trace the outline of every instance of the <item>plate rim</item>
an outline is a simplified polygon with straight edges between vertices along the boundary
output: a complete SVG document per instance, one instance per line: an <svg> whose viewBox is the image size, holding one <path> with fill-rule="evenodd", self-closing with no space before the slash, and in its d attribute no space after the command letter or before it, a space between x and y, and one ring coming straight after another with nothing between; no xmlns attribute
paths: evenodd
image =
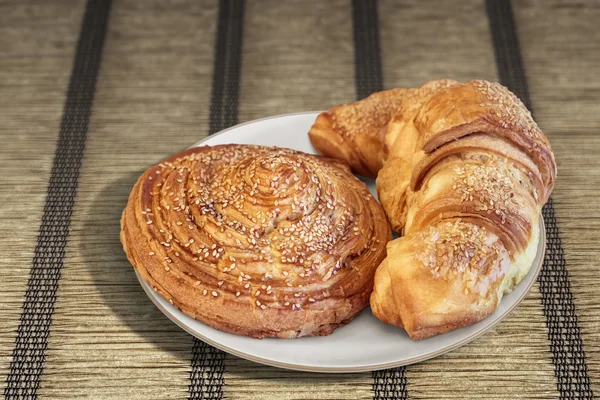
<svg viewBox="0 0 600 400"><path fill-rule="evenodd" d="M137 278L144 291L157 308L175 324L194 337L212 346L235 356L258 363L270 366L292 370L307 372L330 373L353 373L375 371L409 365L438 357L465 345L480 337L494 328L518 307L531 290L536 281L543 266L546 249L546 231L543 216L540 215L539 222L540 226L539 261L536 266L532 265L534 275L522 294L494 321L483 329L477 331L455 343L439 350L418 356L414 356L405 360L351 367L327 367L309 366L277 361L253 355L236 350L211 339L194 330L173 315L177 313L185 314L178 310L169 310L161 304L145 280L134 270ZM206 137L188 148L199 147L205 142L215 137L244 126L272 119L309 114L321 113L319 111L305 111L266 117L238 124Z"/></svg>
<svg viewBox="0 0 600 400"><path fill-rule="evenodd" d="M318 111L306 111L290 113L280 114L276 115L252 120L237 124L213 134L209 134L208 136L192 145L186 149L189 149L201 146L205 142L230 131L244 126L266 121L268 120L281 118L301 115L310 114L318 114L324 111Z"/></svg>

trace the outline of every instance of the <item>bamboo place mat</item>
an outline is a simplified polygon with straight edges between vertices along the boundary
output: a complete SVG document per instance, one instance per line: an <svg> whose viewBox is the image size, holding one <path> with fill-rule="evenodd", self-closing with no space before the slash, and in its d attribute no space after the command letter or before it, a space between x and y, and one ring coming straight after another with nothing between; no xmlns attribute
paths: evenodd
<svg viewBox="0 0 600 400"><path fill-rule="evenodd" d="M49 1L0 1L0 240L0 384L6 398L189 399L514 399L589 399L600 392L600 279L599 256L600 120L600 3L591 1L490 1L327 0L185 1L181 0ZM255 364L226 354L192 338L162 315L142 291L119 243L119 217L133 183L146 167L220 130L240 122L283 113L324 109L385 88L412 86L443 77L465 80L477 78L499 81L513 90L529 107L552 143L560 173L551 201L544 210L549 246L539 281L516 311L489 333L470 344L436 359L402 368L370 373L331 375L294 372Z"/></svg>

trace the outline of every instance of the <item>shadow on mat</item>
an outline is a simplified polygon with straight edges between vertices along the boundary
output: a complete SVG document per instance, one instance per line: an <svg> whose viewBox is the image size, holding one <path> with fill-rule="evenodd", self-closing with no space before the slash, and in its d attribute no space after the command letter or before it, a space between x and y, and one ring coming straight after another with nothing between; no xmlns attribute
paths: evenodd
<svg viewBox="0 0 600 400"><path fill-rule="evenodd" d="M192 358L193 337L173 323L157 308L147 296L138 281L133 268L127 259L119 239L121 214L126 204L130 192L143 169L108 184L97 193L93 200L82 212L84 234L78 235L80 242L75 244L104 302L121 321L133 332L147 342L183 360ZM284 370L258 364L228 354L225 363L227 371L241 379L274 379L283 385L294 385L314 378L317 374L313 373ZM343 375L350 381L356 378L354 374Z"/></svg>
<svg viewBox="0 0 600 400"><path fill-rule="evenodd" d="M170 321L152 302L147 296L138 281L133 268L127 259L119 239L121 214L126 204L129 193L142 171L128 175L105 186L83 212L83 225L84 233L81 237L81 242L76 244L90 274L104 302L121 321L133 332L141 337L147 342L181 359L190 359L193 338Z"/></svg>

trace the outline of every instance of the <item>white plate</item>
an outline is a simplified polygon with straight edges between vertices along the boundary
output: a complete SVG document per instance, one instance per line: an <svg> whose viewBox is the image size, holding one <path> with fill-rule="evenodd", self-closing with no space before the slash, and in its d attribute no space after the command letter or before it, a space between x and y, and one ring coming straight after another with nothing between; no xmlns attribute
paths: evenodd
<svg viewBox="0 0 600 400"><path fill-rule="evenodd" d="M545 231L542 220L540 220L542 235L534 265L522 283L510 294L504 297L499 307L490 317L479 323L421 341L412 341L402 329L384 324L375 318L368 308L348 325L337 329L331 336L294 339L256 339L225 333L214 329L185 315L152 290L150 286L137 275L149 298L174 322L189 333L211 345L234 355L268 365L298 370L324 372L357 372L382 369L415 363L437 356L470 342L492 328L511 312L522 300L533 285L541 268L545 246ZM319 112L307 112L266 118L239 125L212 136L196 145L213 145L230 143L267 145L291 148L309 153L316 153L309 140L307 133ZM374 180L364 179L372 193L376 195Z"/></svg>

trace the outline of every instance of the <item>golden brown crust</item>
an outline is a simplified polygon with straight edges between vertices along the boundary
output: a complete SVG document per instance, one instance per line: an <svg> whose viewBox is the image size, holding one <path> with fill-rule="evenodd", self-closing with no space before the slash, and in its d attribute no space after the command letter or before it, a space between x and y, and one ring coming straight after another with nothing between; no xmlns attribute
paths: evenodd
<svg viewBox="0 0 600 400"><path fill-rule="evenodd" d="M146 171L134 186L121 220L121 238L126 254L138 273L162 296L185 313L215 328L228 332L260 338L273 336L286 338L330 334L335 328L348 322L368 304L375 269L385 256L385 244L391 236L383 211L362 183L352 175L347 166L338 161L284 149L256 146L224 145L191 149L175 155Z"/></svg>
<svg viewBox="0 0 600 400"><path fill-rule="evenodd" d="M388 256L376 272L375 287L371 299L371 305L374 315L381 320L404 328L412 339L422 339L480 321L494 311L500 299L498 291L504 277L509 271L509 256L496 235L477 225L457 219L435 224L416 234L397 239L388 244Z"/></svg>
<svg viewBox="0 0 600 400"><path fill-rule="evenodd" d="M377 271L371 304L374 314L383 321L403 327L413 339L420 339L480 321L494 311L503 294L510 291L525 275L531 266L539 237L538 222L541 209L551 193L556 176L556 165L549 143L521 101L506 88L498 84L479 80L462 83L450 80L431 81L416 89L405 89L381 135L376 135L359 128L348 141L331 126L322 130L318 140L332 143L324 153L355 163L364 159L385 160L370 165L367 169L372 177L378 170L377 185L378 194L393 229L404 236L388 244L388 255ZM375 105L380 96L371 96L370 108L354 103L362 121L377 121L379 127L390 113L387 108L378 109ZM358 148L355 144L362 135L382 141L381 145ZM485 291L473 291L472 282L487 282ZM453 271L452 275L438 273L439 269ZM353 118L346 118L345 124L353 124Z"/></svg>
<svg viewBox="0 0 600 400"><path fill-rule="evenodd" d="M556 175L556 166L548 141L521 102L502 85L482 81L473 81L439 88L424 100L398 110L401 121L387 127L395 136L388 158L377 179L379 197L393 228L405 236L388 244L388 256L377 271L371 306L376 316L386 322L403 326L412 338L421 339L479 321L494 311L503 295L511 290L526 275L534 258L539 238L538 224L541 208L550 195ZM486 291L474 291L469 285L474 281L486 281ZM437 275L438 269L449 267L455 278ZM434 251L424 246L432 237L437 244ZM462 273L467 269L472 271L466 280ZM502 257L489 258L492 253Z"/></svg>
<svg viewBox="0 0 600 400"><path fill-rule="evenodd" d="M457 84L457 81L448 79L442 79L427 82L417 88L411 89L407 89L406 94L403 96L402 101L392 116L386 128L384 140L387 151L386 155L388 155L397 139L400 137L400 142L404 142L405 137L401 134L406 125L410 122L419 111L425 102L429 100L433 95L449 87Z"/></svg>
<svg viewBox="0 0 600 400"><path fill-rule="evenodd" d="M516 96L505 87L499 84L481 80L476 80L454 85L436 93L424 104L415 120L415 124L418 130L423 133L422 150L428 153L445 144L471 134L480 132L505 138L530 156L541 172L544 190L540 195L544 203L548 199L556 177L556 166L549 142L533 119L530 112Z"/></svg>
<svg viewBox="0 0 600 400"><path fill-rule="evenodd" d="M425 83L421 87L413 89L398 88L375 93L359 101L334 107L325 112L320 114L309 132L310 139L313 145L320 153L332 157L345 160L356 173L369 177L375 178L388 157L388 153L405 123L407 118L419 110L422 104L438 91L458 83L453 80L443 79Z"/></svg>
<svg viewBox="0 0 600 400"><path fill-rule="evenodd" d="M320 114L309 132L309 136L313 145L321 154L345 160L356 173L369 177L376 177L386 157L384 143L384 138L386 126L402 101L407 89L393 89L387 91L377 92L357 102L334 107Z"/></svg>

